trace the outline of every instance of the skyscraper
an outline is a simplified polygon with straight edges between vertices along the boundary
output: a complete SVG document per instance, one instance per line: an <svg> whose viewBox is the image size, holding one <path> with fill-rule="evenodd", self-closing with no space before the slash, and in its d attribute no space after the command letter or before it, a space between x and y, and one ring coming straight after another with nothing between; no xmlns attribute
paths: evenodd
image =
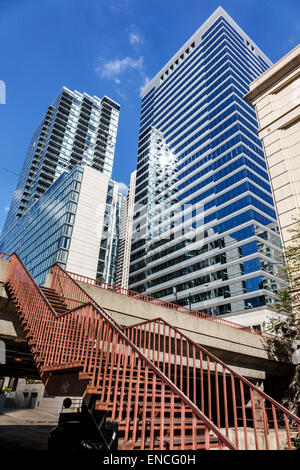
<svg viewBox="0 0 300 470"><path fill-rule="evenodd" d="M95 279L98 273L99 259L101 255L100 246L105 236L108 240L107 244L110 248L113 244L113 236L116 220L112 217L110 224L110 233L106 232L107 220L106 215L108 194L115 183L106 175L87 165L76 165L68 172L63 173L38 200L30 206L23 216L17 219L0 239L0 251L12 253L16 251L38 284L43 284L52 265L57 262L65 269L75 273ZM98 277L103 281L107 281L106 274L115 269L115 262L110 251L105 260L105 267ZM112 194L110 206L117 206L116 195Z"/></svg>
<svg viewBox="0 0 300 470"><path fill-rule="evenodd" d="M116 278L116 284L124 288L128 289L130 262L131 245L133 224L134 205L136 176L136 170L131 175L129 189L127 194L122 203L120 226L120 232Z"/></svg>
<svg viewBox="0 0 300 470"><path fill-rule="evenodd" d="M118 192L119 186L117 182L110 180L108 185L106 201L105 202L105 208L101 242L99 254L99 258L96 277L97 279L110 284L115 284L116 280L119 241L119 237L121 218L121 213L123 197L121 193Z"/></svg>
<svg viewBox="0 0 300 470"><path fill-rule="evenodd" d="M57 261L63 267L79 274L113 283L115 278L121 195L118 194L118 184L111 179L120 106L106 96L100 98L76 91L73 92L63 87L34 133L31 141L0 240L0 249L11 252L16 251L38 283L43 283L52 265Z"/></svg>
<svg viewBox="0 0 300 470"><path fill-rule="evenodd" d="M270 61L222 8L218 8L200 28L181 48L143 90L136 181L135 211L129 285L131 289L191 307L215 315L237 315L249 309L262 308L276 300L278 291L284 283L279 262L282 254L273 200L263 150L257 135L257 122L255 112L243 99L251 82L271 65Z"/></svg>
<svg viewBox="0 0 300 470"><path fill-rule="evenodd" d="M85 164L93 167L111 177L120 108L118 104L106 96L101 99L96 96L91 97L86 93L81 93L77 91L71 91L64 86L54 101L49 107L44 117L33 134L21 173L6 220L3 231L4 234L18 218L23 216L32 203L40 197L63 172L68 171L76 164Z"/></svg>

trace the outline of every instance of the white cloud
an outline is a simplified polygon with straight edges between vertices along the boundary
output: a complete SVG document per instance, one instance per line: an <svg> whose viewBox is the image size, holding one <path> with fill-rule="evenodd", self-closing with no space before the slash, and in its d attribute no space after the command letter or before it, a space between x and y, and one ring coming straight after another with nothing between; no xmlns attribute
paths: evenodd
<svg viewBox="0 0 300 470"><path fill-rule="evenodd" d="M9 210L9 206L5 206L4 209L5 212L8 212Z"/></svg>
<svg viewBox="0 0 300 470"><path fill-rule="evenodd" d="M142 95L143 90L150 81L151 80L147 77L144 77L144 82L140 87L140 98Z"/></svg>
<svg viewBox="0 0 300 470"><path fill-rule="evenodd" d="M109 79L113 78L115 80L119 80L118 76L131 69L137 69L141 71L143 63L143 57L138 58L140 59L135 59L131 57L126 57L123 59L117 59L109 61L105 63L101 66L97 66L95 69L96 72L100 72L102 78L106 78Z"/></svg>
<svg viewBox="0 0 300 470"><path fill-rule="evenodd" d="M112 10L117 13L121 13L122 11L126 10L134 4L134 0L110 0L110 5L109 5Z"/></svg>
<svg viewBox="0 0 300 470"><path fill-rule="evenodd" d="M128 192L128 186L123 182L119 182L118 185L118 189L120 193L124 196L126 196Z"/></svg>
<svg viewBox="0 0 300 470"><path fill-rule="evenodd" d="M135 47L136 46L139 44L141 44L144 42L143 37L134 24L131 25L124 31L128 32L129 37L129 41L131 45Z"/></svg>
<svg viewBox="0 0 300 470"><path fill-rule="evenodd" d="M135 44L139 43L140 41L140 39L138 35L132 32L130 33L129 34L129 41L132 45Z"/></svg>
<svg viewBox="0 0 300 470"><path fill-rule="evenodd" d="M134 82L142 82L142 85L137 85L137 89L141 95L142 89L146 86L150 79L145 75L144 68L144 58L141 54L139 57L129 56L122 58L118 58L111 60L103 57L98 59L98 63L94 68L95 72L98 73L101 78L113 80L116 85L116 93L123 99L127 99L127 95L124 91L124 86ZM143 42L143 37L137 30L136 26L132 24L128 28L124 30L128 35L129 41L137 53L137 46ZM121 81L123 86L120 90Z"/></svg>
<svg viewBox="0 0 300 470"><path fill-rule="evenodd" d="M135 45L143 42L143 40L141 36L137 33L133 32L130 32L129 35L129 40L130 44Z"/></svg>
<svg viewBox="0 0 300 470"><path fill-rule="evenodd" d="M120 98L125 100L127 97L126 93L125 93L118 89L115 90L118 95Z"/></svg>

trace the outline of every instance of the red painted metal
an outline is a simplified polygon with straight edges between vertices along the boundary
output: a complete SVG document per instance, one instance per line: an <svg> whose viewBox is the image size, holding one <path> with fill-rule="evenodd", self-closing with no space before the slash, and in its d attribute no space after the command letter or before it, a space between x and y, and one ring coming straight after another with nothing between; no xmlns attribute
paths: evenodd
<svg viewBox="0 0 300 470"><path fill-rule="evenodd" d="M269 447L269 437L270 431L275 433L276 444L278 449L282 448L284 440L279 441L278 425L274 424L273 412L276 416L276 424L280 422L281 434L285 431L288 448L292 448L290 436L290 425L300 432L300 420L286 409L245 378L241 376L212 354L186 336L177 329L161 318L157 318L128 327L123 328L123 332L152 362L159 369L194 403L208 416L209 420L213 420L218 428L224 429L227 437L231 429L234 433L234 440L237 448L248 448L249 432L253 430L257 450L262 446ZM68 293L72 289L71 298L77 298L74 290L75 286L79 287L77 283L72 283L73 276L65 272L58 266L54 266L52 272L52 286L56 289L64 283L64 291ZM85 295L84 301L92 300L84 290L80 288L81 295ZM256 396L256 401L252 404L252 396ZM62 279L59 285L58 278Z"/></svg>
<svg viewBox="0 0 300 470"><path fill-rule="evenodd" d="M16 254L12 254L6 281L6 285L15 306L26 337L31 340L30 348L46 387L52 375L64 371L79 371L79 378L90 381L85 392L98 394L97 409L106 409L109 419L118 421L120 435L119 444L122 449L232 449L236 448L220 429L201 411L195 403L178 388L124 333L119 325L83 291L81 287L58 266L54 267L52 288L58 295L63 294L62 302L67 305L67 312L57 313L51 304L52 298L48 299L49 292L44 293L34 281Z"/></svg>
<svg viewBox="0 0 300 470"><path fill-rule="evenodd" d="M0 251L0 259L9 261L10 257L10 255L6 253Z"/></svg>
<svg viewBox="0 0 300 470"><path fill-rule="evenodd" d="M155 298L145 294L138 293L134 291L123 288L119 286L110 284L68 271L67 272L75 281L101 288L145 302L157 305L186 314L218 323L238 329L244 330L254 334L269 338L275 336L271 334L257 329L232 322L225 319L203 313L199 311L188 308L160 299Z"/></svg>
<svg viewBox="0 0 300 470"><path fill-rule="evenodd" d="M291 432L300 433L300 419L248 380L243 377L212 354L161 318L154 319L123 328L124 333L136 344L142 349L144 353L158 368L162 369L169 379L213 421L219 429L224 429L226 436L230 436L230 429L233 434L231 438L237 448L249 448L249 434L253 433L256 449L264 448L269 449L272 433L277 449L282 449L285 445L292 450ZM279 437L279 428L281 432L281 443Z"/></svg>

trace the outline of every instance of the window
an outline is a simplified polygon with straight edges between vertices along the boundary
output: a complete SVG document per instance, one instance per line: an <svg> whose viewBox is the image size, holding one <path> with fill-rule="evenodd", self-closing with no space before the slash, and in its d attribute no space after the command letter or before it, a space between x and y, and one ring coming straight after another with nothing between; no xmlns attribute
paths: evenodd
<svg viewBox="0 0 300 470"><path fill-rule="evenodd" d="M256 325L254 325L251 327L257 330L261 331L261 329L262 329L260 324Z"/></svg>

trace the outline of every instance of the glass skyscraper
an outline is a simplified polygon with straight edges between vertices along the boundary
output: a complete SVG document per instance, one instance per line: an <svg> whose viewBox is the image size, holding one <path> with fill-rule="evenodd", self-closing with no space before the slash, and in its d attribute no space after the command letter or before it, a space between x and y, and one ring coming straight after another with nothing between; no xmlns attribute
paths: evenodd
<svg viewBox="0 0 300 470"><path fill-rule="evenodd" d="M101 243L100 245L99 258L97 269L96 279L111 284L115 284L117 275L117 263L120 239L120 223L123 198L122 194L118 192L119 190L119 184L111 179L108 184L107 195L105 203L105 210L103 223Z"/></svg>
<svg viewBox="0 0 300 470"><path fill-rule="evenodd" d="M101 99L96 96L91 97L86 93L81 93L77 91L71 91L64 86L53 103L49 106L47 111L32 137L22 170L4 226L3 233L7 231L16 220L24 215L29 207L40 197L62 173L68 171L74 166L79 164L92 166L106 175L111 176L116 140L120 106L112 100L106 96Z"/></svg>
<svg viewBox="0 0 300 470"><path fill-rule="evenodd" d="M66 268L78 204L82 181L83 172L83 168L80 167L64 173L57 179L39 200L38 200L29 208L24 216L17 219L0 239L0 250L12 253L16 251L32 275L38 283L43 283L50 268L55 262L59 262L62 267Z"/></svg>
<svg viewBox="0 0 300 470"><path fill-rule="evenodd" d="M122 200L122 205L120 221L120 231L117 262L116 279L116 285L128 289L130 262L132 231L134 209L136 170L131 175L129 188L126 197Z"/></svg>
<svg viewBox="0 0 300 470"><path fill-rule="evenodd" d="M263 150L257 135L257 123L255 111L242 97L248 92L249 84L271 65L270 61L222 8L218 8L144 89L142 99L136 183L135 210L131 256L129 288L141 292L215 315L243 313L246 309L259 308L273 303L283 285L281 260L282 253L274 205Z"/></svg>
<svg viewBox="0 0 300 470"><path fill-rule="evenodd" d="M0 251L11 253L17 252L31 274L39 284L43 284L53 264L58 263L66 270L85 276L114 284L115 278L117 249L119 237L120 200L122 196L118 192L118 184L99 171L87 165L76 165L68 172L64 172L36 202L32 204L23 216L17 219L0 239Z"/></svg>

